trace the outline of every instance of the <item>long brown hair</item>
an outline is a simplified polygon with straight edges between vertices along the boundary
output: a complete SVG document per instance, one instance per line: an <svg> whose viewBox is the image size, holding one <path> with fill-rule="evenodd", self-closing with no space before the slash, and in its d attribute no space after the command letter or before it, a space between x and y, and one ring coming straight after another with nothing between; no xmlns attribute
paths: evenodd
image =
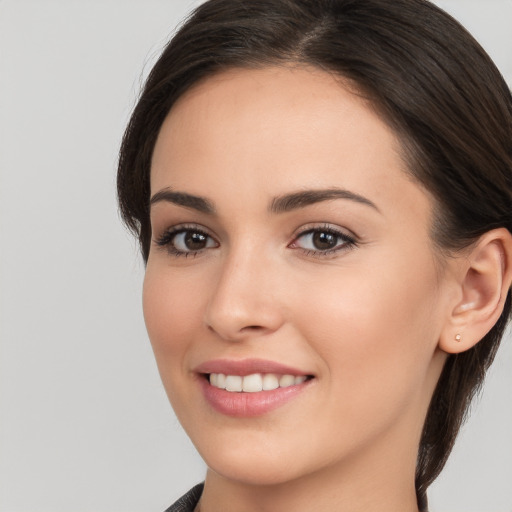
<svg viewBox="0 0 512 512"><path fill-rule="evenodd" d="M149 216L150 172L152 152L162 123L176 100L194 84L223 70L292 63L314 66L349 79L397 134L411 175L432 194L436 203L432 239L439 249L448 253L467 246L484 233L494 228L504 227L512 232L512 99L509 89L493 62L468 32L444 11L423 0L210 0L197 8L176 33L151 71L125 133L120 153L118 176L118 193L121 212L126 223L138 236L144 260L148 258L151 236ZM509 290L503 313L495 326L475 347L461 354L449 356L432 399L424 425L417 462L416 487L420 509L426 510L426 490L443 468L472 399L494 357L511 311L511 294Z"/></svg>

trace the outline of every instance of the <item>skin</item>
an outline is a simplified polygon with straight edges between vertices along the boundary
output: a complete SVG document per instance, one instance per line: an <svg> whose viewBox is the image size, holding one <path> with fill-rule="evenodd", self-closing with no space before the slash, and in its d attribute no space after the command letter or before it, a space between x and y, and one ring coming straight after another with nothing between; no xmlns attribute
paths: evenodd
<svg viewBox="0 0 512 512"><path fill-rule="evenodd" d="M447 354L437 348L456 301L460 300L460 266L456 257L445 261L436 251L430 237L433 203L431 196L406 173L396 136L368 105L339 79L317 69L278 67L255 70L232 70L206 80L180 98L164 122L155 147L151 175L151 194L168 189L206 198L217 210L213 215L161 199L150 208L153 237L144 284L143 304L146 324L163 383L176 414L209 467L200 511L307 511L380 512L417 511L413 474L425 413ZM254 418L233 418L213 410L203 396L194 367L215 358L262 358L294 366L315 377L302 393L278 409ZM280 213L268 212L273 198L303 190L335 188L361 195L375 206L348 198L335 198ZM172 227L185 225L191 232L198 229L209 236L200 252L176 256L172 245L182 247L178 238L167 237L167 246L157 244ZM325 231L325 225L355 239L354 244L338 239L337 251L322 255L303 232L314 228Z"/></svg>

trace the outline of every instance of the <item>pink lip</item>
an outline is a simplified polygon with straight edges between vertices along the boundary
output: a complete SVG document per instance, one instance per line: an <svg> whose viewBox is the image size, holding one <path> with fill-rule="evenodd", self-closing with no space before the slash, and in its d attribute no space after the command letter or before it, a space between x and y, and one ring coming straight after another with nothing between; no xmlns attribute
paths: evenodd
<svg viewBox="0 0 512 512"><path fill-rule="evenodd" d="M211 386L205 374L214 373L223 373L227 375L236 375L243 376L258 373L290 374L295 376L308 375L307 373L276 362L257 359L247 359L243 360L215 360L206 362L198 366L195 370L198 374L202 374L198 380L204 397L210 406L219 413L232 417L245 418L263 415L284 405L296 397L309 387L314 379L308 380L300 384L273 390L252 393L240 392L231 392Z"/></svg>
<svg viewBox="0 0 512 512"><path fill-rule="evenodd" d="M216 373L222 373L228 375L236 375L243 376L258 373L263 373L288 374L296 376L305 375L309 375L308 372L294 368L272 361L260 359L248 359L238 360L218 359L204 362L193 370L197 373L205 374Z"/></svg>

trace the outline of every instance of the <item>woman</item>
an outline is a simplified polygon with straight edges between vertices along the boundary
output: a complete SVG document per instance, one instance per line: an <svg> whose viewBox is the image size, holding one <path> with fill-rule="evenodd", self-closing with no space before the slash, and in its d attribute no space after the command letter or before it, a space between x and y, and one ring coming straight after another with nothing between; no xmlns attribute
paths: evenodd
<svg viewBox="0 0 512 512"><path fill-rule="evenodd" d="M212 0L200 6L175 35L152 70L125 134L119 162L118 189L123 218L138 236L146 266L143 313L162 379L175 412L208 466L207 480L168 510L235 511L267 510L426 511L426 489L443 468L470 402L494 356L510 313L512 272L512 97L497 69L472 37L450 17L424 0L249 0Z"/></svg>

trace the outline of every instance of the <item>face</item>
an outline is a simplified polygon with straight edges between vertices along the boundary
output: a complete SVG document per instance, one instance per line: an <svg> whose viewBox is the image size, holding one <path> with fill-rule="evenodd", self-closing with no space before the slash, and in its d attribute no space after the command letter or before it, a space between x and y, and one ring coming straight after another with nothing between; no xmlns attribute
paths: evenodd
<svg viewBox="0 0 512 512"><path fill-rule="evenodd" d="M210 468L225 478L258 484L280 483L378 457L409 451L413 466L424 414L442 365L436 348L449 295L448 277L437 259L429 233L433 204L427 193L406 174L395 135L367 104L333 76L315 69L268 68L257 70L233 70L208 79L182 96L165 119L154 152L151 174L151 218L153 237L144 284L144 316L163 383L177 416Z"/></svg>

